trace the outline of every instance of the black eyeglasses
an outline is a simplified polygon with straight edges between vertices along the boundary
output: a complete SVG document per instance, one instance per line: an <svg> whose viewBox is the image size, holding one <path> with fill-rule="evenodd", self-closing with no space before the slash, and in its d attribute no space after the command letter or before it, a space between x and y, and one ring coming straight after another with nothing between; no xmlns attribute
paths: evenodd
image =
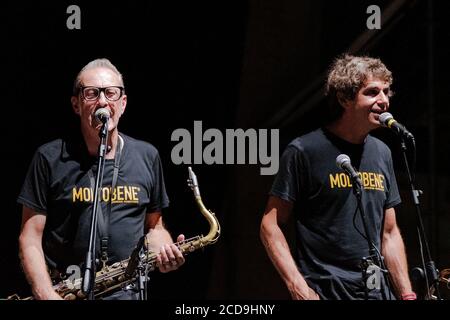
<svg viewBox="0 0 450 320"><path fill-rule="evenodd" d="M96 100L99 98L101 92L103 92L105 96L106 99L111 101L115 101L119 100L122 96L123 95L124 87L118 86L101 87L87 86L81 86L80 89L82 96L85 100L91 101Z"/></svg>

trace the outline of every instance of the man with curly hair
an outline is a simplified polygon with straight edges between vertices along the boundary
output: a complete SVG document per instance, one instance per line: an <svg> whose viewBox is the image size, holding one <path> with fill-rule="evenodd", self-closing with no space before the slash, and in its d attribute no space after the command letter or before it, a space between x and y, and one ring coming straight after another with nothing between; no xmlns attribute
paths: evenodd
<svg viewBox="0 0 450 320"><path fill-rule="evenodd" d="M389 109L389 99L391 95L392 74L380 60L365 56L343 55L336 59L329 70L326 85L326 94L329 99L329 123L323 127L293 140L282 154L280 169L273 184L261 225L261 239L271 260L285 283L293 299L309 300L320 299L416 299L410 282L404 245L396 220L394 207L401 202L395 177L390 150L384 143L369 134L373 129L380 127L379 115ZM362 186L362 204L373 245L378 254L374 256L369 256L369 247L362 219L357 210L357 202L351 180L344 171L336 166L336 157L341 154L348 155L360 178ZM293 212L296 225L296 242L295 259L291 254L287 241L280 227ZM388 271L387 277L381 268L385 265Z"/></svg>

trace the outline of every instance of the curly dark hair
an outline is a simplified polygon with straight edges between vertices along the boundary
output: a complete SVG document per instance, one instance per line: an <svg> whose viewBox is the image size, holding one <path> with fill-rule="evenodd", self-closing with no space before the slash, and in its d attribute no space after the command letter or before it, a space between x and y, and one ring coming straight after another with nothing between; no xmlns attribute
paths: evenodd
<svg viewBox="0 0 450 320"><path fill-rule="evenodd" d="M355 56L347 54L343 54L336 59L330 67L327 76L327 80L325 90L325 94L328 98L328 105L329 109L328 116L328 123L337 120L342 114L344 109L339 102L340 99L351 100L355 98L357 93L365 83L368 78L371 77L382 80L391 85L393 81L392 73L383 63L380 59L364 56Z"/></svg>

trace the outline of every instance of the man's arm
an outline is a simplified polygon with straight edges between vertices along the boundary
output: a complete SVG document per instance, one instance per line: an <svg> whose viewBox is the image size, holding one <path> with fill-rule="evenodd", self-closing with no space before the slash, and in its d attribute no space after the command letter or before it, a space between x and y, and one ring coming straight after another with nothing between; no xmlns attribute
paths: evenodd
<svg viewBox="0 0 450 320"><path fill-rule="evenodd" d="M146 214L145 231L147 234L147 240L149 248L151 251L159 253L157 257L157 266L161 272L165 273L179 268L185 261L183 255L176 245L173 242L172 238L167 230L164 226L160 210ZM182 234L177 237L177 242L185 240Z"/></svg>
<svg viewBox="0 0 450 320"><path fill-rule="evenodd" d="M288 244L284 235L279 226L280 223L286 223L293 207L292 203L270 195L260 227L260 236L262 241L269 256L281 277L285 283L293 299L298 300L317 300L319 298L316 292L310 288L299 271L291 254Z"/></svg>
<svg viewBox="0 0 450 320"><path fill-rule="evenodd" d="M412 293L412 288L408 273L408 268L405 250L403 241L398 227L396 221L394 208L390 208L385 211L385 219L383 231L382 253L385 259L386 265L393 283L396 292L399 298L405 295Z"/></svg>
<svg viewBox="0 0 450 320"><path fill-rule="evenodd" d="M19 254L22 266L27 279L30 284L34 297L39 300L58 300L62 299L53 289L51 280L48 273L42 246L42 238L46 220L46 215L41 213L36 212L25 206L23 206L22 215L22 221L21 232L19 238Z"/></svg>

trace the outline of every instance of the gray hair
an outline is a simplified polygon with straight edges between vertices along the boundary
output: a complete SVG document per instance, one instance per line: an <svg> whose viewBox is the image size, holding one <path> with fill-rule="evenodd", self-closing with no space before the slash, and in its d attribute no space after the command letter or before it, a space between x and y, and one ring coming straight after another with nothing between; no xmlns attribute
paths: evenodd
<svg viewBox="0 0 450 320"><path fill-rule="evenodd" d="M81 81L80 78L82 73L87 70L97 68L104 68L109 69L119 76L120 83L123 87L124 85L123 79L122 75L114 65L108 59L104 58L101 58L91 61L82 68L79 72L74 82L73 89L73 94L76 95L78 94L78 91L81 85Z"/></svg>

